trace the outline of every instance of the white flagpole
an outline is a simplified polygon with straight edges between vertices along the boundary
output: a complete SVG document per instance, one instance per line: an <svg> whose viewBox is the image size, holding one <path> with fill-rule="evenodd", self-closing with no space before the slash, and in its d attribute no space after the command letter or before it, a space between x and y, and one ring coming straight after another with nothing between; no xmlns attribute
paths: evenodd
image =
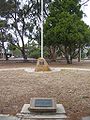
<svg viewBox="0 0 90 120"><path fill-rule="evenodd" d="M43 58L43 0L41 0L41 58Z"/></svg>

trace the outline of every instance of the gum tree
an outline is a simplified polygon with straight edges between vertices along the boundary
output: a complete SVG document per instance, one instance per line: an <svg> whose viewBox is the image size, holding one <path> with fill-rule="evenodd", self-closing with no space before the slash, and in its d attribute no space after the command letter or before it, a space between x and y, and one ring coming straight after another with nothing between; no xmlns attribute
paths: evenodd
<svg viewBox="0 0 90 120"><path fill-rule="evenodd" d="M1 9L0 13L1 17L7 20L7 24L9 25L8 29L9 29L8 33L9 33L11 37L10 38L12 39L9 39L9 43L11 44L20 50L25 61L27 60L26 48L25 47L26 42L25 39L32 39L33 35L34 37L36 33L34 32L37 30L37 26L38 16L37 14L38 12L36 8L37 8L37 6L35 2L36 1L30 0L3 0L5 1L0 1L1 2L0 6L1 5L0 9Z"/></svg>
<svg viewBox="0 0 90 120"><path fill-rule="evenodd" d="M6 20L7 20L8 26L9 24L8 28L8 32L12 35L10 35L10 38L8 42L20 50L25 61L27 60L27 56L26 49L27 49L25 45L26 43L25 39L29 40L29 41L33 39L33 40L37 40L38 44L40 44L40 19L41 13L39 12L41 12L40 8L41 4L41 0L1 0L0 3L0 16ZM51 0L44 0L44 17L46 17L48 13L47 9L49 4Z"/></svg>

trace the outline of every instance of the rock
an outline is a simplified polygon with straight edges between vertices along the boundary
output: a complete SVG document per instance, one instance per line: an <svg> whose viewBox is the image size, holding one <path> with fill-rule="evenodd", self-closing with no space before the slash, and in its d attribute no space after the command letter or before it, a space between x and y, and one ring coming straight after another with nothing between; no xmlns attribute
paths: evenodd
<svg viewBox="0 0 90 120"><path fill-rule="evenodd" d="M48 64L44 58L39 58L37 62L37 64L35 70L36 72L43 71L51 71L51 69L50 69Z"/></svg>

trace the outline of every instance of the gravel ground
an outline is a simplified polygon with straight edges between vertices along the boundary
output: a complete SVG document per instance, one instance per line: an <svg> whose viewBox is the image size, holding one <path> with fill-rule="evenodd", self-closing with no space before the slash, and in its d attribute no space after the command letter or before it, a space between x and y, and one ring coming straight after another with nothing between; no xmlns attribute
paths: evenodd
<svg viewBox="0 0 90 120"><path fill-rule="evenodd" d="M60 72L46 73L40 74L42 73L30 73L26 72L23 70L8 70L6 71L0 71L0 113L3 114L10 114L14 115L20 111L23 105L23 104L28 103L30 102L30 98L35 97L50 97L54 98L57 102L58 103L62 103L64 106L68 116L70 119L68 120L81 120L79 119L83 116L89 116L90 114L90 71L70 70L61 70ZM33 65L25 64L23 62L23 64L9 65L1 64L0 66L1 70L2 68L21 67L33 67ZM70 66L71 67L90 68L90 63L83 63L81 64L75 65ZM69 67L69 66L56 64L51 64L51 66L62 66Z"/></svg>

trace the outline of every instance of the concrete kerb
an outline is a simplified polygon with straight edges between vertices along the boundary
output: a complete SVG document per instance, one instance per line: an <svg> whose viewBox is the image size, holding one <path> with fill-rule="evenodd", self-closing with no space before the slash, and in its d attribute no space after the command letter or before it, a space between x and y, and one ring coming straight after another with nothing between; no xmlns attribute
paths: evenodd
<svg viewBox="0 0 90 120"><path fill-rule="evenodd" d="M82 120L90 120L90 116L86 116L88 117L83 117Z"/></svg>
<svg viewBox="0 0 90 120"><path fill-rule="evenodd" d="M35 68L23 67L19 68L10 68L4 69L0 69L0 71L7 71L11 70L9 71L16 70L24 70L25 72L34 73L47 73L58 72L62 70L70 70L83 71L90 71L90 69L80 68L73 68L59 67L53 67L49 68L52 70L50 71L46 71L42 72L44 71L40 72L35 72Z"/></svg>

